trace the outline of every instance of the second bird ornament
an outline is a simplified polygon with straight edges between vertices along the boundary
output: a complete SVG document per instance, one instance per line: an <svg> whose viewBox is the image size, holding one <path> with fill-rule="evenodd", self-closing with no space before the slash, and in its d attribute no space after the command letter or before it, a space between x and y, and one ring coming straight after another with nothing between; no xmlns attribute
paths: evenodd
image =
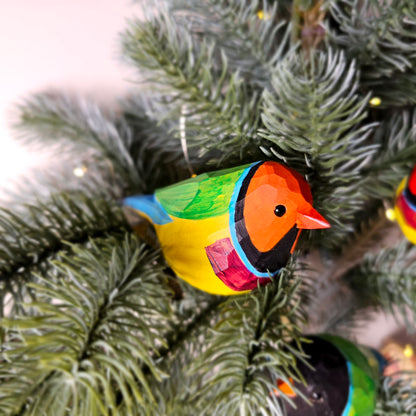
<svg viewBox="0 0 416 416"><path fill-rule="evenodd" d="M289 381L297 388L299 394L296 394L291 385L281 380L277 380L277 388L273 393L279 396L282 392L291 399L292 405L284 400L285 416L372 416L375 410L379 381L386 363L384 358L375 350L353 343L346 339L338 336L326 334L321 334L316 336L308 336L309 340L302 343L302 348L306 356L305 361L298 359L297 368L304 379L305 383Z"/></svg>
<svg viewBox="0 0 416 416"><path fill-rule="evenodd" d="M237 294L268 283L287 262L295 247L301 229L329 228L329 224L312 206L312 197L309 185L299 173L276 162L267 161L206 173L158 190L152 195L137 195L126 198L123 204L149 220L154 226L166 261L178 276L197 288L213 294L226 295Z"/></svg>
<svg viewBox="0 0 416 416"><path fill-rule="evenodd" d="M397 189L394 209L387 210L387 215L391 220L396 220L407 239L414 244L416 244L416 164L412 170L409 176L404 178Z"/></svg>

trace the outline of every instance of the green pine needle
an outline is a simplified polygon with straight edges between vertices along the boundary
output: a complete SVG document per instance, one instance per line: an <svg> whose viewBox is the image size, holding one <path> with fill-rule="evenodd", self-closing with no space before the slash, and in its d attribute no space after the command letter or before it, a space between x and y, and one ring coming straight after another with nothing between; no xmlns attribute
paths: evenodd
<svg viewBox="0 0 416 416"><path fill-rule="evenodd" d="M97 245L92 242L89 251L80 246L72 246L74 255L62 256L62 260L54 262L54 268L45 276L39 276L39 284L30 285L37 293L37 301L27 304L37 312L31 318L25 317L2 321L7 332L3 346L0 393L0 407L9 415L25 414L62 415L114 415L121 404L133 415L144 414L156 403L147 378L161 379L164 375L157 366L157 346L165 344L159 333L166 325L170 313L168 293L162 284L161 271L155 264L156 254L146 250L136 238L127 235L121 239L110 238Z"/></svg>
<svg viewBox="0 0 416 416"><path fill-rule="evenodd" d="M381 0L343 0L329 2L329 11L336 23L330 33L330 40L333 45L344 49L351 58L357 60L358 65L361 69L362 86L375 95L381 98L383 107L415 104L416 100L416 73L414 68L416 63L414 51L416 46L416 33L414 29L416 22L416 8L413 0L396 0L392 2Z"/></svg>
<svg viewBox="0 0 416 416"><path fill-rule="evenodd" d="M391 377L384 377L380 386L376 410L373 416L412 416L416 415L416 388L414 387L416 382L416 373L399 373Z"/></svg>
<svg viewBox="0 0 416 416"><path fill-rule="evenodd" d="M23 211L17 214L4 209L0 213L0 274L2 301L1 314L13 314L17 311L21 312L20 303L27 296L33 296L32 290L28 290L25 283L34 280L34 272L42 274L48 270L48 260L54 258L68 249L65 242L87 242L89 238L102 236L108 233L123 229L127 224L121 211L117 205L99 196L88 197L82 194L73 194L59 193L52 196L45 201L28 204Z"/></svg>
<svg viewBox="0 0 416 416"><path fill-rule="evenodd" d="M228 67L233 71L238 70L246 83L250 83L254 88L261 89L270 85L270 74L277 62L281 60L284 54L288 49L288 41L290 30L286 21L280 21L276 24L278 9L277 1L271 4L257 0L253 1L246 0L240 1L211 0L196 2L189 0L177 0L169 2L168 7L177 22L188 27L195 40L201 39L200 33L204 33L204 39L214 40L217 51L223 51L227 58ZM221 62L218 62L219 71Z"/></svg>
<svg viewBox="0 0 416 416"><path fill-rule="evenodd" d="M414 133L416 93L415 31L416 17L414 0L326 0L318 13L306 13L316 1L176 0L146 3L145 21L132 20L122 35L123 54L145 79L112 113L90 102L55 93L38 94L20 105L17 127L23 141L44 146L53 144L60 153L69 146L72 156L89 162L88 171L95 173L94 192L62 181L62 192L0 213L0 285L3 311L0 377L0 413L7 415L81 416L190 415L282 415L282 401L290 398L273 394L277 379L301 381L296 362L305 359L300 343L307 318L307 304L314 295L322 310L330 304L335 310L315 316L321 328L349 323L359 309L361 318L381 307L413 327L416 319L415 248L406 243L362 257L369 247L354 240L348 253L339 254L348 237L368 232L357 225L367 218L374 218L384 198L394 199L395 188L416 161ZM322 247L312 253L326 274L312 282L317 294L310 294L311 276L294 260L271 285L229 299L206 294L173 277L159 252L146 248L137 238L125 233L126 223L114 199L132 194L152 193L155 188L189 177L183 147L187 144L191 165L200 173L215 165L225 167L265 158L282 161L306 176L311 185L315 207L331 222L331 230L313 230L303 247ZM375 416L414 415L415 392L401 373L398 379L382 379ZM304 55L298 46L288 44L291 29L300 42L316 30L326 36L318 49ZM377 108L369 100L370 96L382 98ZM364 238L371 246L374 239Z"/></svg>
<svg viewBox="0 0 416 416"><path fill-rule="evenodd" d="M272 153L301 172L307 173L312 186L315 205L331 224L331 229L325 231L325 245L330 246L338 243L352 230L350 222L367 198L360 188L361 175L363 167L368 166L378 146L365 143L374 127L374 123L362 123L366 116L368 97L360 96L358 90L358 75L355 65L347 61L344 54L329 50L328 52L316 52L309 61L302 53L291 54L276 67L272 79L273 91L266 91L264 95L264 107L262 118L265 127L260 133L263 137L273 143ZM339 216L342 208L342 220Z"/></svg>
<svg viewBox="0 0 416 416"><path fill-rule="evenodd" d="M276 388L277 377L287 380L291 377L299 381L299 375L296 371L295 359L303 356L299 346L300 334L299 327L305 320L301 303L303 297L299 279L294 277L294 269L288 268L283 270L278 280L248 295L226 301L220 313L217 323L210 334L206 336L207 350L194 362L193 371L200 376L199 387L196 393L198 406L205 407L206 414L248 415L280 411L279 402L271 392Z"/></svg>
<svg viewBox="0 0 416 416"><path fill-rule="evenodd" d="M62 145L70 143L74 149L82 152L87 149L96 151L92 154L98 159L104 159L113 161L115 170L127 188L133 189L138 187L142 181L135 167L134 161L125 142L128 137L128 130L118 129L115 123L115 118L110 114L106 114L92 101L76 99L67 95L51 92L35 94L19 106L18 120L15 127L21 134L21 138L31 144L41 141L43 143L47 141L56 144L57 139L66 140Z"/></svg>
<svg viewBox="0 0 416 416"><path fill-rule="evenodd" d="M150 192L154 190L157 179L167 164L165 159L173 153L172 148L166 149L165 144L169 135L162 127L145 115L145 111L137 102L130 100L124 103L125 117L104 110L91 101L77 99L64 94L48 92L35 95L21 104L18 108L18 120L15 127L20 134L22 140L31 144L40 143L56 144L58 140L63 140L60 145L71 144L70 150L80 153L87 151L91 153L90 157L96 160L110 163L109 173L100 184L102 188L108 187L109 178L111 174L112 185L120 188L117 193L124 196L129 194ZM178 151L177 146L174 159L178 160ZM134 108L135 116L131 117L131 108Z"/></svg>
<svg viewBox="0 0 416 416"><path fill-rule="evenodd" d="M416 320L416 312L413 307L416 303L416 246L412 245L405 240L395 247L383 249L375 254L367 254L359 266L348 272L345 278L360 299L367 305L383 307L387 311L392 314L398 319L405 322L409 329L413 330Z"/></svg>
<svg viewBox="0 0 416 416"><path fill-rule="evenodd" d="M367 195L377 198L388 198L391 202L396 189L404 177L408 176L415 163L416 157L416 132L414 127L416 124L416 112L414 108L412 111L406 110L395 112L388 119L381 122L374 132L374 138L380 145L378 150L371 165L363 169L364 182L362 184L364 190Z"/></svg>
<svg viewBox="0 0 416 416"><path fill-rule="evenodd" d="M177 121L178 129L180 116L186 117L188 146L198 146L199 155L202 156L214 149L221 152L220 161L232 157L241 159L252 151L258 141L256 134L260 99L259 95L249 95L242 78L235 73L229 73L225 53L220 54L221 73L214 70L214 44L210 42L195 43L192 38L182 27L177 25L167 13L163 13L146 22L132 21L123 36L123 51L141 71L146 70L145 76L165 94L173 94L168 104L169 108L164 117Z"/></svg>

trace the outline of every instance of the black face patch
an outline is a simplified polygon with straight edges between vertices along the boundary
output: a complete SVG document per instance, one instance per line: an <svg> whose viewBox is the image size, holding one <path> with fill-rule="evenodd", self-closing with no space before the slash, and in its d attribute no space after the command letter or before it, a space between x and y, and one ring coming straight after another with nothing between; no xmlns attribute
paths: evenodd
<svg viewBox="0 0 416 416"><path fill-rule="evenodd" d="M416 206L416 195L413 195L408 187L407 187L403 190L403 194L406 200L408 200L412 205Z"/></svg>
<svg viewBox="0 0 416 416"><path fill-rule="evenodd" d="M350 383L347 364L346 360L340 351L328 341L315 337L311 337L313 343L307 344L302 344L305 353L311 357L307 360L313 369L299 361L297 366L306 381L307 385L296 383L296 387L308 398L312 405L310 405L298 395L292 399L298 408L294 409L290 404L285 404L287 416L342 416L344 410L348 402Z"/></svg>
<svg viewBox="0 0 416 416"><path fill-rule="evenodd" d="M255 269L261 273L265 273L269 272L273 274L275 272L286 265L290 257L291 250L298 236L300 230L295 226L289 230L283 238L270 250L266 252L259 251L253 244L247 230L244 217L244 212L245 196L251 180L255 174L260 165L254 165L249 171L243 181L236 202L234 219L237 239L248 260ZM279 212L283 211L281 208Z"/></svg>

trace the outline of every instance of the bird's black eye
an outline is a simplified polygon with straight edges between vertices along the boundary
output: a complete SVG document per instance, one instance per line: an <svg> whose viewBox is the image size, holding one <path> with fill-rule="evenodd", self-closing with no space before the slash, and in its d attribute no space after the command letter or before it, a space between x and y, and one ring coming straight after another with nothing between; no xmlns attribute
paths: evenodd
<svg viewBox="0 0 416 416"><path fill-rule="evenodd" d="M283 205L277 205L274 210L275 215L278 217L282 217L286 212L286 207Z"/></svg>
<svg viewBox="0 0 416 416"><path fill-rule="evenodd" d="M321 393L317 392L313 392L312 395L312 400L315 401L323 401L323 397Z"/></svg>

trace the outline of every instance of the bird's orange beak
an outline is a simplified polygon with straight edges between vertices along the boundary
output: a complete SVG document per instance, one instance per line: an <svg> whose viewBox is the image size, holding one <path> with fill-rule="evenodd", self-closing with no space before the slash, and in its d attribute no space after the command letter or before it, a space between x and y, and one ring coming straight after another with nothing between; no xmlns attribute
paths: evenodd
<svg viewBox="0 0 416 416"><path fill-rule="evenodd" d="M304 229L315 229L330 228L330 224L310 205L307 209L302 212L298 212L297 216L297 220L296 222L297 228Z"/></svg>
<svg viewBox="0 0 416 416"><path fill-rule="evenodd" d="M277 396L280 396L281 392L287 396L292 398L297 396L295 392L290 384L280 379L279 378L276 382L278 389L273 389L273 393ZM293 379L290 378L290 383L293 384Z"/></svg>

